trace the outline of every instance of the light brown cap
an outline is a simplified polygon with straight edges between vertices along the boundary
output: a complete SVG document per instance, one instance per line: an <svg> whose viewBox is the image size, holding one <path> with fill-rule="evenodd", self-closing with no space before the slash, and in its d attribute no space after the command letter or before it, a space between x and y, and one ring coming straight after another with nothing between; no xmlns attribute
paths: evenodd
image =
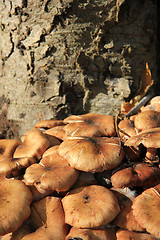
<svg viewBox="0 0 160 240"><path fill-rule="evenodd" d="M58 150L59 154L65 158L67 160L71 167L76 168L76 169L88 172L100 172L106 170L112 169L119 165L124 157L124 153L123 149L119 143L118 139L114 138L102 137L96 137L92 138L86 137L74 137L76 138L71 138L66 140L59 145L59 149Z"/></svg>
<svg viewBox="0 0 160 240"><path fill-rule="evenodd" d="M35 239L46 240L52 240L50 239L59 240L64 240L68 232L69 226L65 223L64 212L62 207L61 200L58 198L49 196L44 199L40 200L42 204L34 204L34 207L38 217L39 214L39 219L41 219L43 223L41 224L44 224L40 227L33 233L27 235L21 240L31 240ZM35 221L34 217L33 219L32 217L32 221Z"/></svg>
<svg viewBox="0 0 160 240"><path fill-rule="evenodd" d="M160 238L160 193L160 184L148 189L143 192L138 196L137 196L133 202L132 209L133 207L133 213L135 217L137 222L144 228L145 228L147 232L148 232L154 236Z"/></svg>
<svg viewBox="0 0 160 240"><path fill-rule="evenodd" d="M79 172L73 168L69 166L68 162L62 157L59 154L55 153L47 156L43 158L40 162L40 164L33 164L29 167L27 168L25 173L24 176L25 183L28 185L33 185L38 186L43 190L50 190L59 192L62 191L66 191L77 181L79 174Z"/></svg>
<svg viewBox="0 0 160 240"><path fill-rule="evenodd" d="M30 215L30 205L32 201L32 195L30 191L26 185L20 180L11 179L1 178L0 185L0 236L17 230L22 224Z"/></svg>
<svg viewBox="0 0 160 240"><path fill-rule="evenodd" d="M147 129L159 127L160 125L160 112L155 111L151 110L147 110L149 111L139 112L141 113L137 114L134 120L134 123L135 127L139 130L137 131L142 131Z"/></svg>
<svg viewBox="0 0 160 240"><path fill-rule="evenodd" d="M49 128L52 128L58 126L60 126L64 125L64 124L63 120L48 119L44 120L42 120L36 123L34 127L35 128L47 128L45 129Z"/></svg>
<svg viewBox="0 0 160 240"><path fill-rule="evenodd" d="M111 115L105 115L94 113L87 113L89 114L79 115L74 115L70 116L65 119L64 118L64 123L67 124L64 128L67 136L84 136L88 137L99 136L115 136L116 134L114 119L115 118Z"/></svg>
<svg viewBox="0 0 160 240"><path fill-rule="evenodd" d="M67 194L62 200L62 203L65 214L65 222L71 225L72 226L79 228L90 228L97 227L110 223L117 216L120 211L120 208L117 200L115 196L111 191L106 188L102 186L96 185L92 185L90 186L82 187L74 189Z"/></svg>
<svg viewBox="0 0 160 240"><path fill-rule="evenodd" d="M135 164L132 166L118 171L111 176L111 181L113 186L118 188L129 187L137 187L135 186L149 187L153 186L159 183L160 183L160 170L159 168L155 166L151 166L150 164L144 163L137 163L139 164Z"/></svg>
<svg viewBox="0 0 160 240"><path fill-rule="evenodd" d="M134 146L136 147L140 145L141 144L142 144L147 148L159 148L160 146L160 127L156 128L153 128L147 129L132 137L128 139L125 143L125 145L130 146Z"/></svg>
<svg viewBox="0 0 160 240"><path fill-rule="evenodd" d="M116 240L115 228L110 228L103 230L84 229L76 228L77 227L72 227L68 235L66 236L65 240L75 239L92 240Z"/></svg>
<svg viewBox="0 0 160 240"><path fill-rule="evenodd" d="M64 128L64 126L57 126L52 128L51 128L45 131L45 133L47 133L49 135L55 136L57 138L62 141L63 141L67 138Z"/></svg>
<svg viewBox="0 0 160 240"><path fill-rule="evenodd" d="M142 231L142 233L145 229L140 226L140 224L138 224L134 216L132 210L133 212L132 208L133 200L136 198L132 195L128 194L127 189L126 191L122 191L124 190L120 188L111 188L111 190L115 195L117 199L121 210L117 217L114 219L113 223L114 225L119 227L123 229L126 229L132 231Z"/></svg>
<svg viewBox="0 0 160 240"><path fill-rule="evenodd" d="M23 143L20 144L16 149L13 156L14 158L29 157L34 157L38 159L40 159L45 151L50 145L50 143L49 141L43 133L43 132L38 129L32 129L26 133L25 136Z"/></svg>
<svg viewBox="0 0 160 240"><path fill-rule="evenodd" d="M20 175L21 170L23 170L32 164L36 162L35 158L27 157L23 157L21 158L10 158L2 160L0 160L0 175L3 175L9 177L10 175L15 176L16 176Z"/></svg>
<svg viewBox="0 0 160 240"><path fill-rule="evenodd" d="M137 240L154 240L158 239L154 237L147 233L141 233L132 231L122 230L121 229L117 231L116 234L117 240L132 240L130 239Z"/></svg>
<svg viewBox="0 0 160 240"><path fill-rule="evenodd" d="M14 152L16 149L21 143L20 141L12 139L0 139L0 160L9 159L13 157Z"/></svg>

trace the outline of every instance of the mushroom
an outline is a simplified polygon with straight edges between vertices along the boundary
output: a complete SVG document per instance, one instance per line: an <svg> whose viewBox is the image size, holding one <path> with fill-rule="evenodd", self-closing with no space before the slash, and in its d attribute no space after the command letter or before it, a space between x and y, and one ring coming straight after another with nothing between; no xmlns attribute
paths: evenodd
<svg viewBox="0 0 160 240"><path fill-rule="evenodd" d="M46 128L44 129L52 128L57 126L61 126L65 125L63 121L63 120L48 119L44 120L42 120L35 124L34 128Z"/></svg>
<svg viewBox="0 0 160 240"><path fill-rule="evenodd" d="M25 183L28 185L34 185L41 193L41 188L43 194L43 190L50 190L60 192L69 190L70 187L76 182L78 178L79 172L73 168L69 166L67 161L57 153L55 153L47 156L43 158L40 162L40 164L33 164L29 167L27 168L25 173L24 176Z"/></svg>
<svg viewBox="0 0 160 240"><path fill-rule="evenodd" d="M103 230L86 229L82 229L74 227L72 227L69 233L66 237L65 240L77 239L90 240L116 240L115 228L110 228Z"/></svg>
<svg viewBox="0 0 160 240"><path fill-rule="evenodd" d="M22 240L34 240L32 239L48 240L52 239L57 240L64 240L68 232L69 228L69 227L66 223L65 225L64 217L64 213L60 199L52 196L49 196L39 201L41 202L37 203L32 204L32 212L34 208L34 216L32 215L33 213L31 213L31 222L36 225L35 226L37 229L36 231L23 237ZM39 223L37 223L37 218L39 218ZM36 220L36 224L35 223Z"/></svg>
<svg viewBox="0 0 160 240"><path fill-rule="evenodd" d="M58 126L51 128L45 131L44 133L45 133L49 135L54 136L60 140L63 141L67 138L64 128L64 126Z"/></svg>
<svg viewBox="0 0 160 240"><path fill-rule="evenodd" d="M116 134L115 126L114 121L114 117L111 115L103 115L95 113L87 113L89 114L80 115L76 115L70 116L65 119L64 118L64 123L67 124L64 128L65 129L66 135L74 137L75 136L84 136L88 137L99 136L115 136Z"/></svg>
<svg viewBox="0 0 160 240"><path fill-rule="evenodd" d="M13 156L14 158L29 157L33 157L39 159L43 156L42 155L45 151L50 145L50 142L44 134L38 129L32 129L26 133L24 141L17 147L15 151Z"/></svg>
<svg viewBox="0 0 160 240"><path fill-rule="evenodd" d="M127 118L125 118L119 122L118 126L118 130L120 138L123 144L124 144L127 139L138 134L138 130L136 129L134 125L134 121L131 120ZM139 148L135 148L130 146L131 147L125 146L124 145L124 149L126 153L127 157L129 157L129 159L134 160L138 158L139 158L140 154L140 150Z"/></svg>
<svg viewBox="0 0 160 240"><path fill-rule="evenodd" d="M126 229L132 231L136 231L143 232L145 229L140 226L140 224L138 224L133 214L132 205L135 198L135 193L131 193L131 190L127 188L122 188L124 189L118 188L111 188L110 190L114 193L117 199L121 210L117 217L114 219L113 224L123 229Z"/></svg>
<svg viewBox="0 0 160 240"><path fill-rule="evenodd" d="M133 203L132 207L134 216L135 216L136 220L142 227L146 229L146 231L153 235L154 236L160 238L160 227L159 229L160 223L160 184L146 190L136 197Z"/></svg>
<svg viewBox="0 0 160 240"><path fill-rule="evenodd" d="M65 222L70 225L79 228L88 228L99 227L105 225L109 223L119 214L120 210L120 208L117 200L115 196L111 191L106 188L102 186L96 185L90 185L92 186L81 187L74 189L67 193L65 197L63 198L62 199L62 203L65 214Z"/></svg>
<svg viewBox="0 0 160 240"><path fill-rule="evenodd" d="M58 153L58 151L59 145L57 145L49 148L43 153L42 158L46 157L47 156L54 153Z"/></svg>
<svg viewBox="0 0 160 240"><path fill-rule="evenodd" d="M134 164L134 165L124 169L118 171L111 176L111 181L113 186L117 188L130 187L140 186L145 187L150 187L160 183L160 170L158 167L149 165L150 164L144 163L137 163L139 164Z"/></svg>
<svg viewBox="0 0 160 240"><path fill-rule="evenodd" d="M158 147L159 149L160 145L160 128L152 128L143 131L136 135L128 139L125 143L126 146L132 146L136 147L142 144L147 148L146 157L146 161L147 159L152 161L156 159L156 152Z"/></svg>
<svg viewBox="0 0 160 240"><path fill-rule="evenodd" d="M160 127L160 112L155 111L151 110L147 110L145 111L140 113L135 116L134 121L134 123L135 127L139 130L137 131L141 131L152 128Z"/></svg>
<svg viewBox="0 0 160 240"><path fill-rule="evenodd" d="M71 167L76 168L76 169L88 172L100 172L104 170L108 170L114 168L120 164L124 156L124 152L117 138L99 137L89 138L91 137L73 137L75 138L70 138L62 142L59 146L58 150L59 154L65 158L67 160Z"/></svg>
<svg viewBox="0 0 160 240"><path fill-rule="evenodd" d="M142 233L131 231L130 231L119 229L116 233L117 240L132 240L130 239L137 240L155 240L158 239L154 237L147 233Z"/></svg>
<svg viewBox="0 0 160 240"><path fill-rule="evenodd" d="M29 157L23 157L19 158L13 158L5 159L0 161L0 175L3 175L7 177L12 176L19 176L21 171L22 170L23 170L32 164L36 162L35 158Z"/></svg>
<svg viewBox="0 0 160 240"><path fill-rule="evenodd" d="M4 235L11 232L16 231L23 223L23 222L27 220L30 215L30 205L32 201L32 195L30 191L26 185L20 180L11 179L7 179L3 177L1 177L0 182L0 236Z"/></svg>
<svg viewBox="0 0 160 240"><path fill-rule="evenodd" d="M0 139L0 161L3 160L7 159L7 160L12 158L15 150L16 150L16 149L21 143L20 141L12 139Z"/></svg>

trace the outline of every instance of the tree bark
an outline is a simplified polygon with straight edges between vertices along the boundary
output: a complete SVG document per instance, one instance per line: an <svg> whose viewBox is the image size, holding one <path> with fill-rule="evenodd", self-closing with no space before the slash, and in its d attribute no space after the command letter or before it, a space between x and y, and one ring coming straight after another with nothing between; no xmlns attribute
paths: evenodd
<svg viewBox="0 0 160 240"><path fill-rule="evenodd" d="M1 118L0 125L0 137L18 138L27 131L34 126L35 123L41 119L57 118L62 119L72 114L83 114L89 112L95 112L103 114L117 114L120 109L121 103L130 98L137 92L142 73L147 61L151 70L154 81L157 81L156 51L157 11L156 9L157 5L156 1L150 0L137 0L133 1L127 0L82 0L39 0L35 1L31 0L3 0L0 5L1 19L0 42L0 72L1 76L0 81L1 85L0 92L0 114Z"/></svg>

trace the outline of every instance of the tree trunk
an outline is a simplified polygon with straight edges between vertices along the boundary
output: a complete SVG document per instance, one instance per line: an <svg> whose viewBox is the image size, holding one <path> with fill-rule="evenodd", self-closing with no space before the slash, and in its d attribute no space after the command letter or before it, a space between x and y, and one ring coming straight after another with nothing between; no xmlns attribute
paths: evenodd
<svg viewBox="0 0 160 240"><path fill-rule="evenodd" d="M130 98L135 94L138 89L142 73L147 61L151 70L153 79L157 82L156 51L157 5L156 1L150 0L137 0L133 1L127 0L49 0L2 0L0 5L1 19L0 42L1 51L0 62L1 85L0 92L0 114L1 118L0 125L0 136L8 138L18 138L27 131L34 126L35 123L41 119L57 118L62 119L72 114L83 114L89 112L93 112L116 115L120 109L121 103Z"/></svg>

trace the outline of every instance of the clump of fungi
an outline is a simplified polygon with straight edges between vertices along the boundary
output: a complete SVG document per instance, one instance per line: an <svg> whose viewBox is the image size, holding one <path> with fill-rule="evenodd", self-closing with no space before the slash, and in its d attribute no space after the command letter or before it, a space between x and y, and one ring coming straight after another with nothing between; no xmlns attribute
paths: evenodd
<svg viewBox="0 0 160 240"><path fill-rule="evenodd" d="M131 108L126 104L122 109L123 117L117 118L110 115L104 115L93 113L68 117L63 120L55 120L51 119L38 121L20 140L0 139L0 235L2 240L28 240L32 239L51 240L103 240L156 239L160 238L160 166L159 162L160 134L160 96L152 98L146 107L142 107L135 115L126 114Z"/></svg>

